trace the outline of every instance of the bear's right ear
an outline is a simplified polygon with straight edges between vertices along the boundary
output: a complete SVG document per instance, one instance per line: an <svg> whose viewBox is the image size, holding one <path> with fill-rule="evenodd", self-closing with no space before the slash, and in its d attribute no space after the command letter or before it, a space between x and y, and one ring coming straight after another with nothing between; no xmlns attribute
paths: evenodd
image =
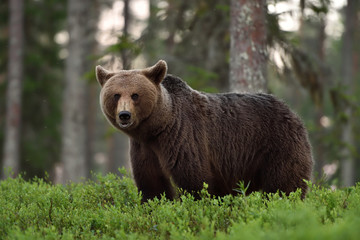
<svg viewBox="0 0 360 240"><path fill-rule="evenodd" d="M97 80L102 87L106 82L109 79L113 76L114 76L114 73L112 73L108 71L99 65L97 66L96 67L96 76Z"/></svg>
<svg viewBox="0 0 360 240"><path fill-rule="evenodd" d="M142 72L145 76L156 84L160 84L160 83L165 77L167 73L167 64L164 60L160 60L153 66L142 70Z"/></svg>

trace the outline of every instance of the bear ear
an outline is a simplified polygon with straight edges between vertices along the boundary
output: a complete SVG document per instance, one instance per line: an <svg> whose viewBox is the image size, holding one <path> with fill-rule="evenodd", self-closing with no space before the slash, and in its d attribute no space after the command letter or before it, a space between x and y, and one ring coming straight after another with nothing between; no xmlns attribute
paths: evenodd
<svg viewBox="0 0 360 240"><path fill-rule="evenodd" d="M114 76L114 73L112 73L108 71L99 65L97 66L96 67L96 76L97 80L102 87L106 82L109 79L113 76Z"/></svg>
<svg viewBox="0 0 360 240"><path fill-rule="evenodd" d="M160 84L160 83L165 77L167 73L167 64L164 60L160 60L153 66L142 70L142 72L145 76L156 84Z"/></svg>

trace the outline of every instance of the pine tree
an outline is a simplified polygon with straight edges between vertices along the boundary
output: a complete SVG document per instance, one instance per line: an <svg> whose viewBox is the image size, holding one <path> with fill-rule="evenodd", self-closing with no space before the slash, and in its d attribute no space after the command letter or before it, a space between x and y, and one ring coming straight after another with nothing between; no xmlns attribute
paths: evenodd
<svg viewBox="0 0 360 240"><path fill-rule="evenodd" d="M267 57L266 42L266 26L265 22L266 10L266 0L257 0L253 1L247 0L231 0L230 15L230 81L230 89L233 91L240 92L244 91L246 92L267 91L266 70Z"/></svg>

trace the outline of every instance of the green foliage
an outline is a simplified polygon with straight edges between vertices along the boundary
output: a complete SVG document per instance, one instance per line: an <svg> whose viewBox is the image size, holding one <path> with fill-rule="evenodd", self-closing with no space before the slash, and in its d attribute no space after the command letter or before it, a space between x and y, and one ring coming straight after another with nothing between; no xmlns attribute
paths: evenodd
<svg viewBox="0 0 360 240"><path fill-rule="evenodd" d="M142 239L280 239L357 239L360 233L360 183L355 187L338 190L333 190L309 184L310 190L305 200L300 200L301 192L297 191L288 197L278 193L267 195L257 192L247 195L216 197L210 196L205 187L201 192L202 200L195 200L191 194L183 194L176 200L156 199L140 205L141 197L129 176L120 177L114 174L110 174L105 176L97 175L94 181L88 181L83 183L63 185L53 185L36 178L28 182L21 177L0 181L0 239ZM239 185L240 189L245 192L247 186Z"/></svg>
<svg viewBox="0 0 360 240"><path fill-rule="evenodd" d="M166 1L152 0L150 3L150 14L147 27L143 33L140 40L143 41L143 46L142 53L149 65L154 64L154 59L163 59L167 61L171 73L175 75L179 76L189 82L192 87L203 91L212 92L216 89L225 90L228 84L228 76L229 66L228 61L230 42L229 34L228 30L229 26L229 8L230 1L218 0L210 0L206 1L200 0L191 1L171 0Z"/></svg>
<svg viewBox="0 0 360 240"><path fill-rule="evenodd" d="M22 94L22 119L21 142L21 164L29 176L43 176L46 169L50 170L54 162L58 160L59 153L60 137L59 126L61 122L61 103L63 71L63 61L58 56L61 46L54 41L55 34L64 29L66 22L66 1L63 0L59 1L52 0L50 1L24 1L24 35L25 37L23 85ZM8 47L0 48L0 157L2 155L5 121L5 94L7 78L7 68L8 57L7 55ZM10 1L1 1L0 6L0 43L3 47L8 45L8 26L9 22L8 5Z"/></svg>
<svg viewBox="0 0 360 240"><path fill-rule="evenodd" d="M58 1L25 1L25 27L26 45L24 55L24 66L22 120L21 147L21 161L22 169L26 169L27 175L43 177L45 171L50 171L55 161L59 161L60 151L60 137L61 113L62 85L64 64L63 60L58 57L61 46L55 42L55 35L66 27L66 5L64 0Z"/></svg>
<svg viewBox="0 0 360 240"><path fill-rule="evenodd" d="M215 81L218 77L217 73L207 71L204 69L197 67L190 65L192 66L188 66L187 70L185 75L187 75L186 80L189 85L195 89L196 89L207 92L218 92L218 90L214 87L209 87L209 82L211 81Z"/></svg>
<svg viewBox="0 0 360 240"><path fill-rule="evenodd" d="M118 53L123 51L126 50L130 51L133 56L135 56L139 55L141 51L141 47L132 39L127 35L123 35L118 37L118 42L112 45L107 48L106 53Z"/></svg>

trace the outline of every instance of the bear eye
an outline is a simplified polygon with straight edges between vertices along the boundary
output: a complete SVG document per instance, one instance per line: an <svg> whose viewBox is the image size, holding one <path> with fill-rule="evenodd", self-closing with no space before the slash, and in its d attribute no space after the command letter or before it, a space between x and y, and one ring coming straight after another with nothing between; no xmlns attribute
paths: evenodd
<svg viewBox="0 0 360 240"><path fill-rule="evenodd" d="M114 94L114 100L117 101L120 99L120 94Z"/></svg>
<svg viewBox="0 0 360 240"><path fill-rule="evenodd" d="M132 100L136 101L138 99L139 95L135 93L131 95Z"/></svg>

